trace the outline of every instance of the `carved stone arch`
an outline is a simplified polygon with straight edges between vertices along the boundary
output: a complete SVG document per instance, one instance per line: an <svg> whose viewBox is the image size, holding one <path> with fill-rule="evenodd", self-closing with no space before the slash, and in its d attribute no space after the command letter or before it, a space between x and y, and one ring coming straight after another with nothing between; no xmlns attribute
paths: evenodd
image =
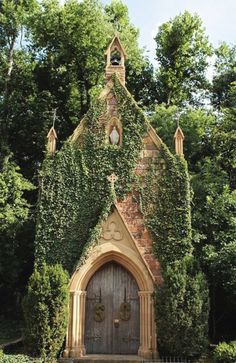
<svg viewBox="0 0 236 363"><path fill-rule="evenodd" d="M130 248L122 244L117 242L115 246L112 242L108 242L108 243L101 245L95 247L91 256L87 259L86 263L76 270L72 277L70 285L70 292L85 290L90 279L97 270L106 263L110 261L114 261L120 264L125 268L132 274L136 281L138 285L140 290L153 290L153 281L147 269L142 260L138 258L137 254Z"/></svg>
<svg viewBox="0 0 236 363"><path fill-rule="evenodd" d="M76 270L71 279L70 288L69 322L66 345L66 349L64 353L64 357L79 357L85 355L86 351L84 343L85 319L86 295L86 288L89 281L99 268L109 262L114 261L121 265L129 271L135 279L139 288L140 310L140 346L138 351L138 355L147 358L152 358L156 353L156 347L155 326L152 296L154 288L153 280L147 268L142 260L135 251L120 242L113 243L109 242L99 245L94 248L92 253L86 261L80 268Z"/></svg>

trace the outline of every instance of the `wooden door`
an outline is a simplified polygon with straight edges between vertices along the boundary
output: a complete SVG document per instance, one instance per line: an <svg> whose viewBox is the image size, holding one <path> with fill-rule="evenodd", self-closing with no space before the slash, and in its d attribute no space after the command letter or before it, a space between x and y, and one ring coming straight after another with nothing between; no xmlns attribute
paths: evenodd
<svg viewBox="0 0 236 363"><path fill-rule="evenodd" d="M107 263L95 273L89 282L87 288L85 327L85 345L87 354L137 354L139 346L139 306L138 287L136 282L132 275L124 268L120 265L114 262Z"/></svg>

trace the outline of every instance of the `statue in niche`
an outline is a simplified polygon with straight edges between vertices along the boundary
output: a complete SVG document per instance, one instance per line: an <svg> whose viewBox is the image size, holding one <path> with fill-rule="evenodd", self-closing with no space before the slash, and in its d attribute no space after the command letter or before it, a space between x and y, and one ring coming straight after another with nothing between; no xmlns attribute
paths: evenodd
<svg viewBox="0 0 236 363"><path fill-rule="evenodd" d="M110 143L113 145L117 145L119 144L120 136L118 131L117 130L116 126L113 126L112 130L109 136Z"/></svg>

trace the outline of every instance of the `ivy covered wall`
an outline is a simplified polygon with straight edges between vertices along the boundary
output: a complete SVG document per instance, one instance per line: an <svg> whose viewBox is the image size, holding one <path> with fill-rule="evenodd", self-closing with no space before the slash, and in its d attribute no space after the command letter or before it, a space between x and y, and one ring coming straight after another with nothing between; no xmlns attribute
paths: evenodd
<svg viewBox="0 0 236 363"><path fill-rule="evenodd" d="M150 126L144 115L131 96L114 76L109 86L117 101L117 117L122 121L122 146L111 145L106 141L107 135L106 126L111 116L107 111L106 99L98 99L83 119L83 129L81 134L70 139L54 157L48 155L44 162L41 174L41 181L35 254L36 264L40 264L44 261L50 264L60 263L71 273L85 259L88 252L99 238L102 221L106 219L111 211L115 196L106 177L114 173L119 177L115 187L116 198L121 200L131 191L138 193L140 206L148 228L152 235L154 252L162 267L163 284L156 287L155 299L158 345L160 351L171 354L199 354L206 344L208 304L208 295L205 280L192 256L190 205L190 190L186 163L182 157L172 155L164 144L160 144L158 157L150 165L144 178L135 173L143 146L143 140Z"/></svg>
<svg viewBox="0 0 236 363"><path fill-rule="evenodd" d="M160 353L169 355L188 356L197 356L203 352L207 346L209 304L208 297L208 288L205 277L199 268L198 263L194 259L192 253L191 214L190 204L191 198L189 179L186 162L182 157L172 155L163 143L158 158L151 166L142 187L143 212L147 221L147 225L152 233L154 253L161 263L162 270L163 284L156 286L154 298L156 316L158 345Z"/></svg>
<svg viewBox="0 0 236 363"><path fill-rule="evenodd" d="M106 100L98 100L85 116L83 134L74 142L68 141L54 157L48 156L44 162L41 174L41 182L39 204L35 255L37 264L44 260L48 263L60 262L70 273L78 263L84 247L89 245L88 241L94 242L99 234L99 227L98 222L102 220L108 215L113 201L109 183L106 177L114 173L119 177L114 190L118 199L123 198L132 188L136 181L135 170L143 144L143 138L147 130L148 125L143 114L132 99L120 84L118 80L114 79L113 91L118 101L118 116L122 121L123 132L122 137L122 147L105 143L106 133L105 123L110 119L107 113Z"/></svg>

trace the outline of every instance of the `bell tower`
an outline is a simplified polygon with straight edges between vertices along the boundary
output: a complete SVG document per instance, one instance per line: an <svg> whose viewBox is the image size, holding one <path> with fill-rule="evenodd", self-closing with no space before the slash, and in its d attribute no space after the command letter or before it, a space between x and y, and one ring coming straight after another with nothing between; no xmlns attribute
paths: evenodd
<svg viewBox="0 0 236 363"><path fill-rule="evenodd" d="M105 53L106 57L107 57L106 70L106 78L105 80L106 84L110 80L113 73L116 73L122 84L125 85L125 61L127 57L126 53L123 47L117 34L116 33L112 41L108 47Z"/></svg>

